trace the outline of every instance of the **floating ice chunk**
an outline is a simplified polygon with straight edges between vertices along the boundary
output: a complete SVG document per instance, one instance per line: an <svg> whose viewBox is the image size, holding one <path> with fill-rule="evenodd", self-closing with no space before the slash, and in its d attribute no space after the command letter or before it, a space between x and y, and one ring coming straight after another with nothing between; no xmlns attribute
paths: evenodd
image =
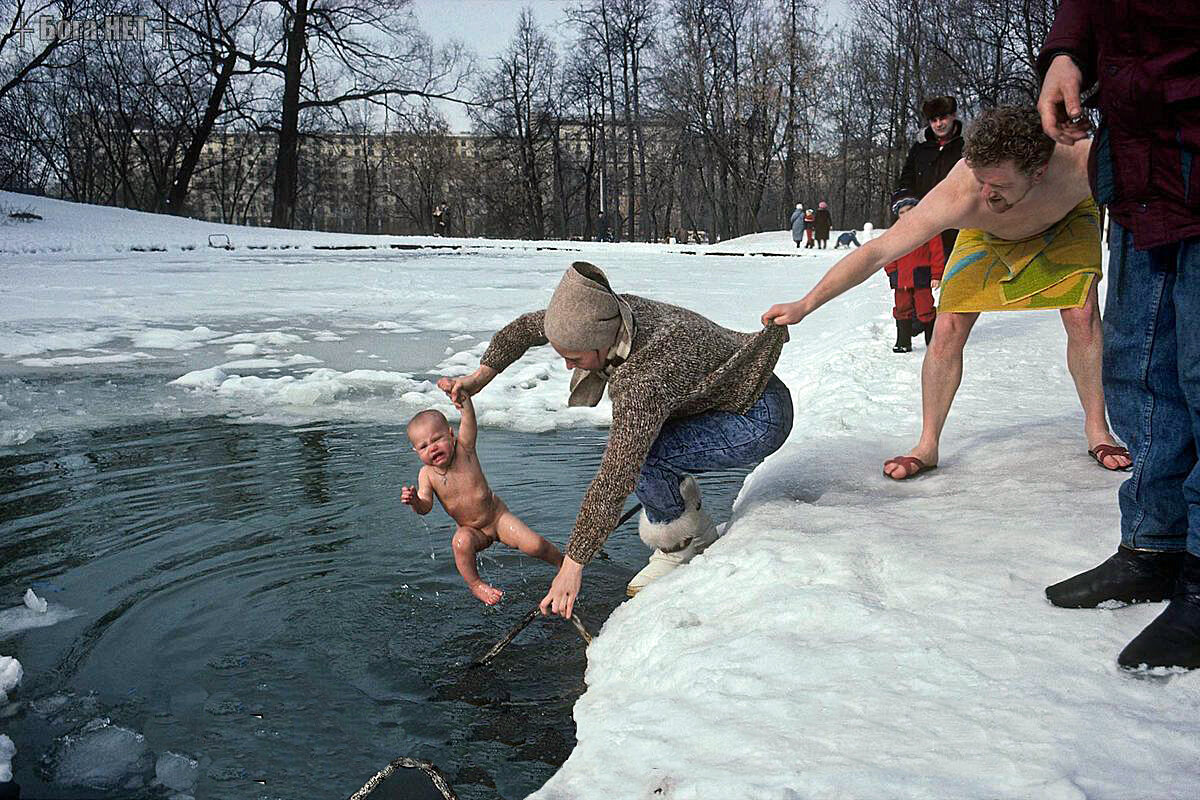
<svg viewBox="0 0 1200 800"><path fill-rule="evenodd" d="M12 740L6 735L0 733L0 783L6 783L12 781L12 771L11 767L12 759L16 752L15 746Z"/></svg>
<svg viewBox="0 0 1200 800"><path fill-rule="evenodd" d="M183 350L193 349L204 345L212 340L227 336L229 332L215 331L203 326L197 326L189 330L154 328L146 329L136 333L131 338L134 346L160 349Z"/></svg>
<svg viewBox="0 0 1200 800"><path fill-rule="evenodd" d="M48 604L46 600L39 597L32 588L28 588L24 596L23 601L25 606L36 613L45 614L48 608Z"/></svg>
<svg viewBox="0 0 1200 800"><path fill-rule="evenodd" d="M196 784L198 775L198 761L187 756L171 752L166 752L159 756L155 766L156 779L159 783L176 792L190 792Z"/></svg>
<svg viewBox="0 0 1200 800"><path fill-rule="evenodd" d="M390 321L379 321L370 326L373 329L391 333L419 333L420 329Z"/></svg>
<svg viewBox="0 0 1200 800"><path fill-rule="evenodd" d="M48 358L26 358L19 361L21 365L31 367L56 367L124 363L142 360L152 360L155 356L139 351L140 352L94 356L64 356Z"/></svg>
<svg viewBox="0 0 1200 800"><path fill-rule="evenodd" d="M213 344L228 344L245 343L260 346L269 346L282 347L300 343L304 341L300 336L279 331L270 331L258 333L247 333L237 334L214 340Z"/></svg>
<svg viewBox="0 0 1200 800"><path fill-rule="evenodd" d="M262 348L255 344L251 343L242 343L230 346L226 351L226 355L245 357L258 355L262 353Z"/></svg>
<svg viewBox="0 0 1200 800"><path fill-rule="evenodd" d="M216 368L226 371L238 369L264 369L309 364L321 363L320 359L308 355L298 354L285 359L267 358L256 358L240 360L226 363Z"/></svg>
<svg viewBox="0 0 1200 800"><path fill-rule="evenodd" d="M72 610L60 605L48 606L46 611L40 613L22 605L0 611L0 638L28 629L51 626L60 621L77 616L79 612Z"/></svg>
<svg viewBox="0 0 1200 800"><path fill-rule="evenodd" d="M333 342L344 341L344 337L332 331L327 330L323 330L313 336L313 341L328 342Z"/></svg>
<svg viewBox="0 0 1200 800"><path fill-rule="evenodd" d="M19 684L23 676L23 669L19 661L15 658L7 656L0 656L0 703L7 701L7 693Z"/></svg>
<svg viewBox="0 0 1200 800"><path fill-rule="evenodd" d="M24 444L34 438L35 434L32 430L22 428L16 429L8 429L0 430L0 447L14 447Z"/></svg>
<svg viewBox="0 0 1200 800"><path fill-rule="evenodd" d="M214 389L218 387L225 381L227 374L217 366L211 368L192 371L170 382L172 384L195 388L207 388Z"/></svg>
<svg viewBox="0 0 1200 800"><path fill-rule="evenodd" d="M55 752L54 781L69 786L82 786L98 789L110 789L126 785L148 773L153 763L153 757L142 734L114 725L105 717L88 722L78 733L62 737L57 744Z"/></svg>

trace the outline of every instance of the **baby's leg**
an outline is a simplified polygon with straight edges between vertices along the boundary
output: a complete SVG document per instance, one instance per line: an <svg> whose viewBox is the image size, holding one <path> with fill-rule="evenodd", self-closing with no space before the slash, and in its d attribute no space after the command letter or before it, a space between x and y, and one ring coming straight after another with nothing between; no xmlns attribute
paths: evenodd
<svg viewBox="0 0 1200 800"><path fill-rule="evenodd" d="M489 605L493 605L501 599L502 592L484 582L479 575L476 563L476 554L490 545L492 541L488 536L478 529L460 525L452 538L452 548L458 570L472 593L480 600Z"/></svg>
<svg viewBox="0 0 1200 800"><path fill-rule="evenodd" d="M510 511L504 510L497 520L496 529L501 542L526 554L542 560L556 567L561 567L563 556L555 545L533 531L514 514Z"/></svg>

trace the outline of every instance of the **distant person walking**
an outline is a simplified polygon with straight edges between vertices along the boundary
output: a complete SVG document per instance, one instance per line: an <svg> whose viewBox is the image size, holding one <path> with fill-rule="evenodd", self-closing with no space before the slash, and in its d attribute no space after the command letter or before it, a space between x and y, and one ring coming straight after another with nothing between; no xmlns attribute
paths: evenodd
<svg viewBox="0 0 1200 800"><path fill-rule="evenodd" d="M957 103L955 97L941 96L928 99L923 103L922 111L927 123L922 138L912 145L909 151L896 188L910 190L920 201L944 178L962 157L963 149L962 123L957 119ZM957 234L956 229L942 232L943 249L946 254L952 252Z"/></svg>
<svg viewBox="0 0 1200 800"><path fill-rule="evenodd" d="M802 204L797 204L790 218L790 223L793 239L798 249L804 237L805 226L804 221L804 209Z"/></svg>
<svg viewBox="0 0 1200 800"><path fill-rule="evenodd" d="M814 247L815 221L815 213L813 209L808 209L805 213L803 218L804 222L805 242L805 249L811 249Z"/></svg>
<svg viewBox="0 0 1200 800"><path fill-rule="evenodd" d="M820 249L826 249L831 229L831 217L826 201L820 201L817 209L814 215L814 237Z"/></svg>

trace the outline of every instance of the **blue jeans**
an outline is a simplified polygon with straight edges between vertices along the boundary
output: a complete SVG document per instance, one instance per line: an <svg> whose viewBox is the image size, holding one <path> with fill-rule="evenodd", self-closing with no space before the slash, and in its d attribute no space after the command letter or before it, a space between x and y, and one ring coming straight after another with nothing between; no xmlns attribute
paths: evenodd
<svg viewBox="0 0 1200 800"><path fill-rule="evenodd" d="M1114 432L1128 444L1134 461L1131 473L1119 490L1122 542L1126 546L1152 550L1184 550L1200 557L1200 272L1200 238L1145 251L1134 249L1132 236L1113 219L1110 234L1110 259L1104 327L1103 381L1106 401Z"/></svg>
<svg viewBox="0 0 1200 800"><path fill-rule="evenodd" d="M788 437L792 426L793 410L790 392L776 376L772 375L762 395L745 414L716 411L669 421L663 426L642 467L635 490L649 520L654 523L665 523L679 518L685 510L679 487L684 475L712 470L753 465L777 450Z"/></svg>

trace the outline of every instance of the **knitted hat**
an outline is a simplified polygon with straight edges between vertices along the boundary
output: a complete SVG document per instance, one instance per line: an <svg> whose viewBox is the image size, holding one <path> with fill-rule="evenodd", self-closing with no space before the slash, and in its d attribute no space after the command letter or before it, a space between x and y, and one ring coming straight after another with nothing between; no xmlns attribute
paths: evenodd
<svg viewBox="0 0 1200 800"><path fill-rule="evenodd" d="M819 209L827 209L828 207L826 201L820 201L818 205Z"/></svg>
<svg viewBox="0 0 1200 800"><path fill-rule="evenodd" d="M803 205L801 204L797 204L795 207L796 210L801 210L803 209Z"/></svg>
<svg viewBox="0 0 1200 800"><path fill-rule="evenodd" d="M931 120L937 117L948 115L956 114L957 110L957 103L955 98L951 96L940 96L928 99L923 103L922 110L924 116L926 120Z"/></svg>
<svg viewBox="0 0 1200 800"><path fill-rule="evenodd" d="M918 198L912 190L902 188L893 193L891 199L891 208L893 215L899 216L900 210L907 206L914 206L918 204Z"/></svg>
<svg viewBox="0 0 1200 800"><path fill-rule="evenodd" d="M562 350L581 352L610 348L615 342L622 324L622 316L618 300L602 270L589 263L580 261L573 263L565 273L553 295L545 313L544 330L548 340Z"/></svg>

